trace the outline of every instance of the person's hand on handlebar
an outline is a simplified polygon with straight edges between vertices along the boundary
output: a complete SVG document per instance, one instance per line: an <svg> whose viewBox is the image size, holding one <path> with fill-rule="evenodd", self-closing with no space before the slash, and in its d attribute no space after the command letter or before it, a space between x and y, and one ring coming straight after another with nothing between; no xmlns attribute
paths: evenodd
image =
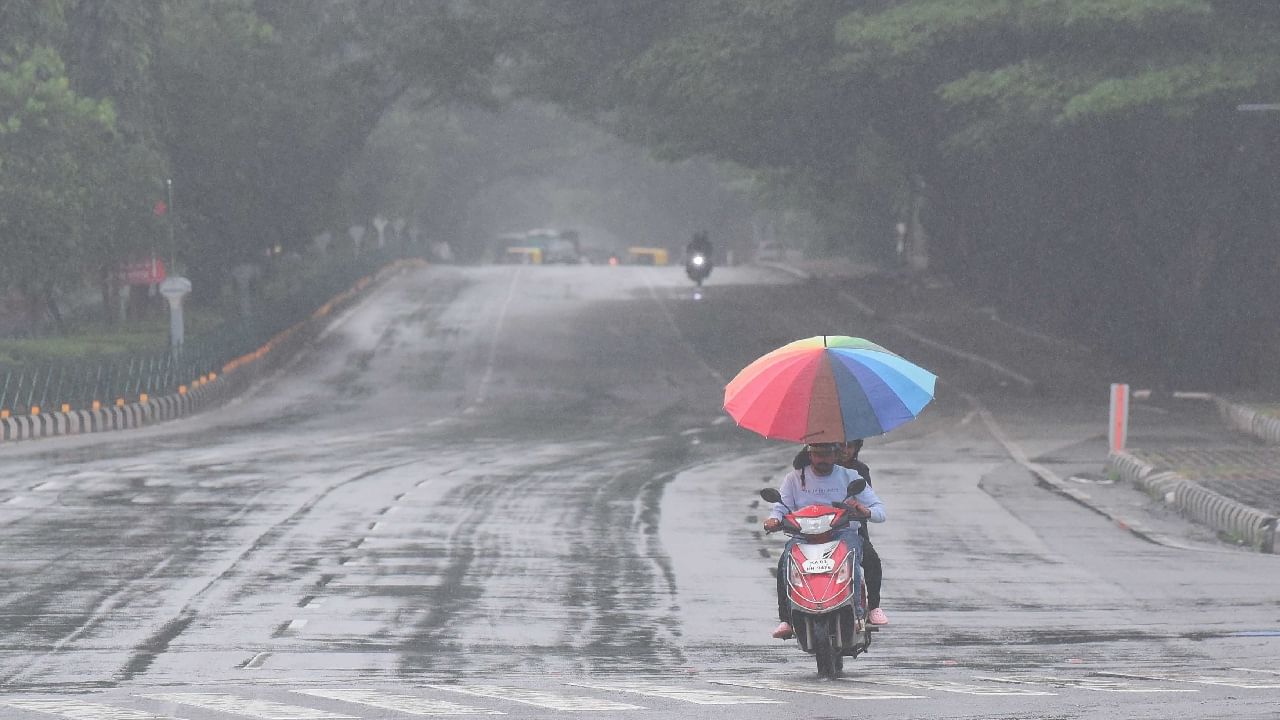
<svg viewBox="0 0 1280 720"><path fill-rule="evenodd" d="M764 521L763 525L765 532L773 532L778 531L781 527L782 523L780 519L773 517L769 517Z"/></svg>
<svg viewBox="0 0 1280 720"><path fill-rule="evenodd" d="M847 498L844 502L851 508L853 516L860 519L865 519L871 516L870 510L863 504L852 498Z"/></svg>

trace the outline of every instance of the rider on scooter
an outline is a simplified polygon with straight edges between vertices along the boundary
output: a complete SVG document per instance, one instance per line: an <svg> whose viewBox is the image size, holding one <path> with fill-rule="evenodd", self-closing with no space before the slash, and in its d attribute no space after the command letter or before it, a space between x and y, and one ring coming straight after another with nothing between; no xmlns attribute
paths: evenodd
<svg viewBox="0 0 1280 720"><path fill-rule="evenodd" d="M769 532L777 531L788 508L795 510L812 505L842 500L853 508L854 516L874 522L884 522L886 518L883 504L870 486L863 485L861 490L850 495L851 486L861 478L857 472L836 464L837 443L816 443L807 446L813 465L794 470L784 477L779 489L783 501L775 505L769 518L764 521L764 529ZM780 557L777 578L777 589L780 623L773 633L773 637L783 639L791 637L790 612L790 601L787 595L786 584L788 553L784 550ZM851 546L857 545L857 529L851 525L840 532ZM797 540L793 539L788 542L788 547Z"/></svg>
<svg viewBox="0 0 1280 720"><path fill-rule="evenodd" d="M693 237L686 247L686 258L690 258L697 254L701 254L710 262L712 254L712 245L708 234L704 229L694 233Z"/></svg>
<svg viewBox="0 0 1280 720"><path fill-rule="evenodd" d="M882 563L877 551L870 540L866 523L859 523L859 533L863 540L863 552L862 565L867 591L867 618L870 625L881 626L889 624L887 616L881 608ZM854 470L866 480L868 485L872 485L870 468L857 457L864 443L863 439L856 439L837 444L837 453L836 464ZM793 458L793 467L798 470L812 463L807 449L801 449Z"/></svg>

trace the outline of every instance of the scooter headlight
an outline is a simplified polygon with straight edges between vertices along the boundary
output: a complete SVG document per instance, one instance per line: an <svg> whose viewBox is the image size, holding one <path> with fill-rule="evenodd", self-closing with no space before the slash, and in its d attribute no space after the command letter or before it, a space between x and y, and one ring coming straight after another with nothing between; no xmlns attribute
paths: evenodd
<svg viewBox="0 0 1280 720"><path fill-rule="evenodd" d="M801 533L805 535L818 535L826 532L830 530L835 516L833 513L816 517L799 517L797 520Z"/></svg>
<svg viewBox="0 0 1280 720"><path fill-rule="evenodd" d="M693 265L700 267L706 263L705 257L698 255L693 257L691 261Z"/></svg>

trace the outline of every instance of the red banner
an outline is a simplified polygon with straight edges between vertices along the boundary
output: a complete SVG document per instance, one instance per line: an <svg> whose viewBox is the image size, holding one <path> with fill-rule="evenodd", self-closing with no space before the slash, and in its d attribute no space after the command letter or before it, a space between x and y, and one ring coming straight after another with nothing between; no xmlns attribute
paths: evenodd
<svg viewBox="0 0 1280 720"><path fill-rule="evenodd" d="M128 285L149 285L161 283L166 277L166 270L163 260L154 257L148 260L126 264L121 267L120 274L121 282Z"/></svg>

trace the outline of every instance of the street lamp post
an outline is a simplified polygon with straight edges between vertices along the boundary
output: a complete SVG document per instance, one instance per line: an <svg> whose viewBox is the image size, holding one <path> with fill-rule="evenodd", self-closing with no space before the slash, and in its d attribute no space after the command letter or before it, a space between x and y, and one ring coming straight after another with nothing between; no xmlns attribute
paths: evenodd
<svg viewBox="0 0 1280 720"><path fill-rule="evenodd" d="M192 289L192 284L188 279L177 274L176 251L176 238L173 199L173 184L171 178L166 178L167 213L169 217L170 250L171 254L170 265L166 279L160 283L158 289L161 295L165 297L169 305L170 315L170 348L172 356L176 360L181 356L184 339L183 301Z"/></svg>
<svg viewBox="0 0 1280 720"><path fill-rule="evenodd" d="M176 272L176 241L173 199L173 186L171 178L166 178L167 209L170 240L170 249L171 253L170 268L172 272Z"/></svg>

